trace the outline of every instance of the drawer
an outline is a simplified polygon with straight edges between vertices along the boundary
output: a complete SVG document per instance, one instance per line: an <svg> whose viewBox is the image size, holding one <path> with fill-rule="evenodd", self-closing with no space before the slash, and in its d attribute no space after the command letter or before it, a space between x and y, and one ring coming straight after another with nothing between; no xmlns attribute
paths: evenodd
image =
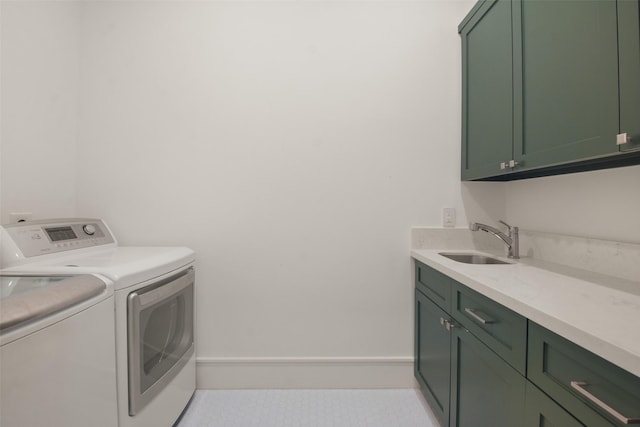
<svg viewBox="0 0 640 427"><path fill-rule="evenodd" d="M534 385L527 380L526 386L525 407L525 427L557 426L568 427L585 427L585 424L577 420L560 406L542 392Z"/></svg>
<svg viewBox="0 0 640 427"><path fill-rule="evenodd" d="M447 276L428 266L416 260L415 265L416 270L415 272L416 288L418 289L449 314L451 311L451 284L452 280Z"/></svg>
<svg viewBox="0 0 640 427"><path fill-rule="evenodd" d="M586 419L589 426L619 426L631 424L640 425L640 378L618 367L588 351L532 322L529 322L529 333L528 378L552 398L579 419Z"/></svg>
<svg viewBox="0 0 640 427"><path fill-rule="evenodd" d="M492 300L476 292L457 282L452 280L453 287L452 316L463 326L475 335L497 354L523 375L525 375L527 335L527 319Z"/></svg>

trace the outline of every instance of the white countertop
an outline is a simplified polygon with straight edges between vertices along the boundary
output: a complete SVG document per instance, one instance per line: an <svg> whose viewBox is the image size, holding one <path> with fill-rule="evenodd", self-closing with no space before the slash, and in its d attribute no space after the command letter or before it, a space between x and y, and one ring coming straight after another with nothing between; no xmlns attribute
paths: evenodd
<svg viewBox="0 0 640 427"><path fill-rule="evenodd" d="M638 283L529 258L523 258L510 265L478 265L461 263L441 256L438 252L457 253L483 253L478 251L419 249L411 251L412 257L552 331L583 347L626 370L640 377L640 295ZM506 258L499 258L509 262Z"/></svg>

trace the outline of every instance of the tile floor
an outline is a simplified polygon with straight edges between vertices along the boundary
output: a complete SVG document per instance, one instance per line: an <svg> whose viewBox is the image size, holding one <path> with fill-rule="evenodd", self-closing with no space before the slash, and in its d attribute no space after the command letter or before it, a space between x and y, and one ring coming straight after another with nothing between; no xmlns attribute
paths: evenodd
<svg viewBox="0 0 640 427"><path fill-rule="evenodd" d="M182 417L174 427L347 427L440 427L418 390L411 389L385 389L383 390L198 390Z"/></svg>

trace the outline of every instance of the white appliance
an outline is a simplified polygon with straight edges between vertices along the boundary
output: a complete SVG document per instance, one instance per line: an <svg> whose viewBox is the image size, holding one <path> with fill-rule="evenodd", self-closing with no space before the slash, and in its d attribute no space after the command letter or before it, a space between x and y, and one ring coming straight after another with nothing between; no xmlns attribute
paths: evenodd
<svg viewBox="0 0 640 427"><path fill-rule="evenodd" d="M115 346L117 381L118 425L122 427L171 426L181 414L195 390L194 301L194 251L184 247L120 247L105 222L99 219L60 219L47 221L36 221L5 226L1 237L10 243L2 247L2 259L9 260L5 272L61 274L97 274L112 280L115 291Z"/></svg>
<svg viewBox="0 0 640 427"><path fill-rule="evenodd" d="M36 276L0 273L0 425L5 427L44 426L66 427L73 426L97 426L112 427L117 425L116 380L113 321L114 297L113 284L109 280L90 275L68 276Z"/></svg>

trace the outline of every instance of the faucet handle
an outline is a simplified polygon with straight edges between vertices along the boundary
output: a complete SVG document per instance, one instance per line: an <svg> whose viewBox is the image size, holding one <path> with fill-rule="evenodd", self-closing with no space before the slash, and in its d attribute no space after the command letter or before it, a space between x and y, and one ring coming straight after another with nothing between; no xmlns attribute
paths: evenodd
<svg viewBox="0 0 640 427"><path fill-rule="evenodd" d="M504 221L502 220L498 220L498 222L502 223L504 225L510 230L512 229L512 226L511 226Z"/></svg>

